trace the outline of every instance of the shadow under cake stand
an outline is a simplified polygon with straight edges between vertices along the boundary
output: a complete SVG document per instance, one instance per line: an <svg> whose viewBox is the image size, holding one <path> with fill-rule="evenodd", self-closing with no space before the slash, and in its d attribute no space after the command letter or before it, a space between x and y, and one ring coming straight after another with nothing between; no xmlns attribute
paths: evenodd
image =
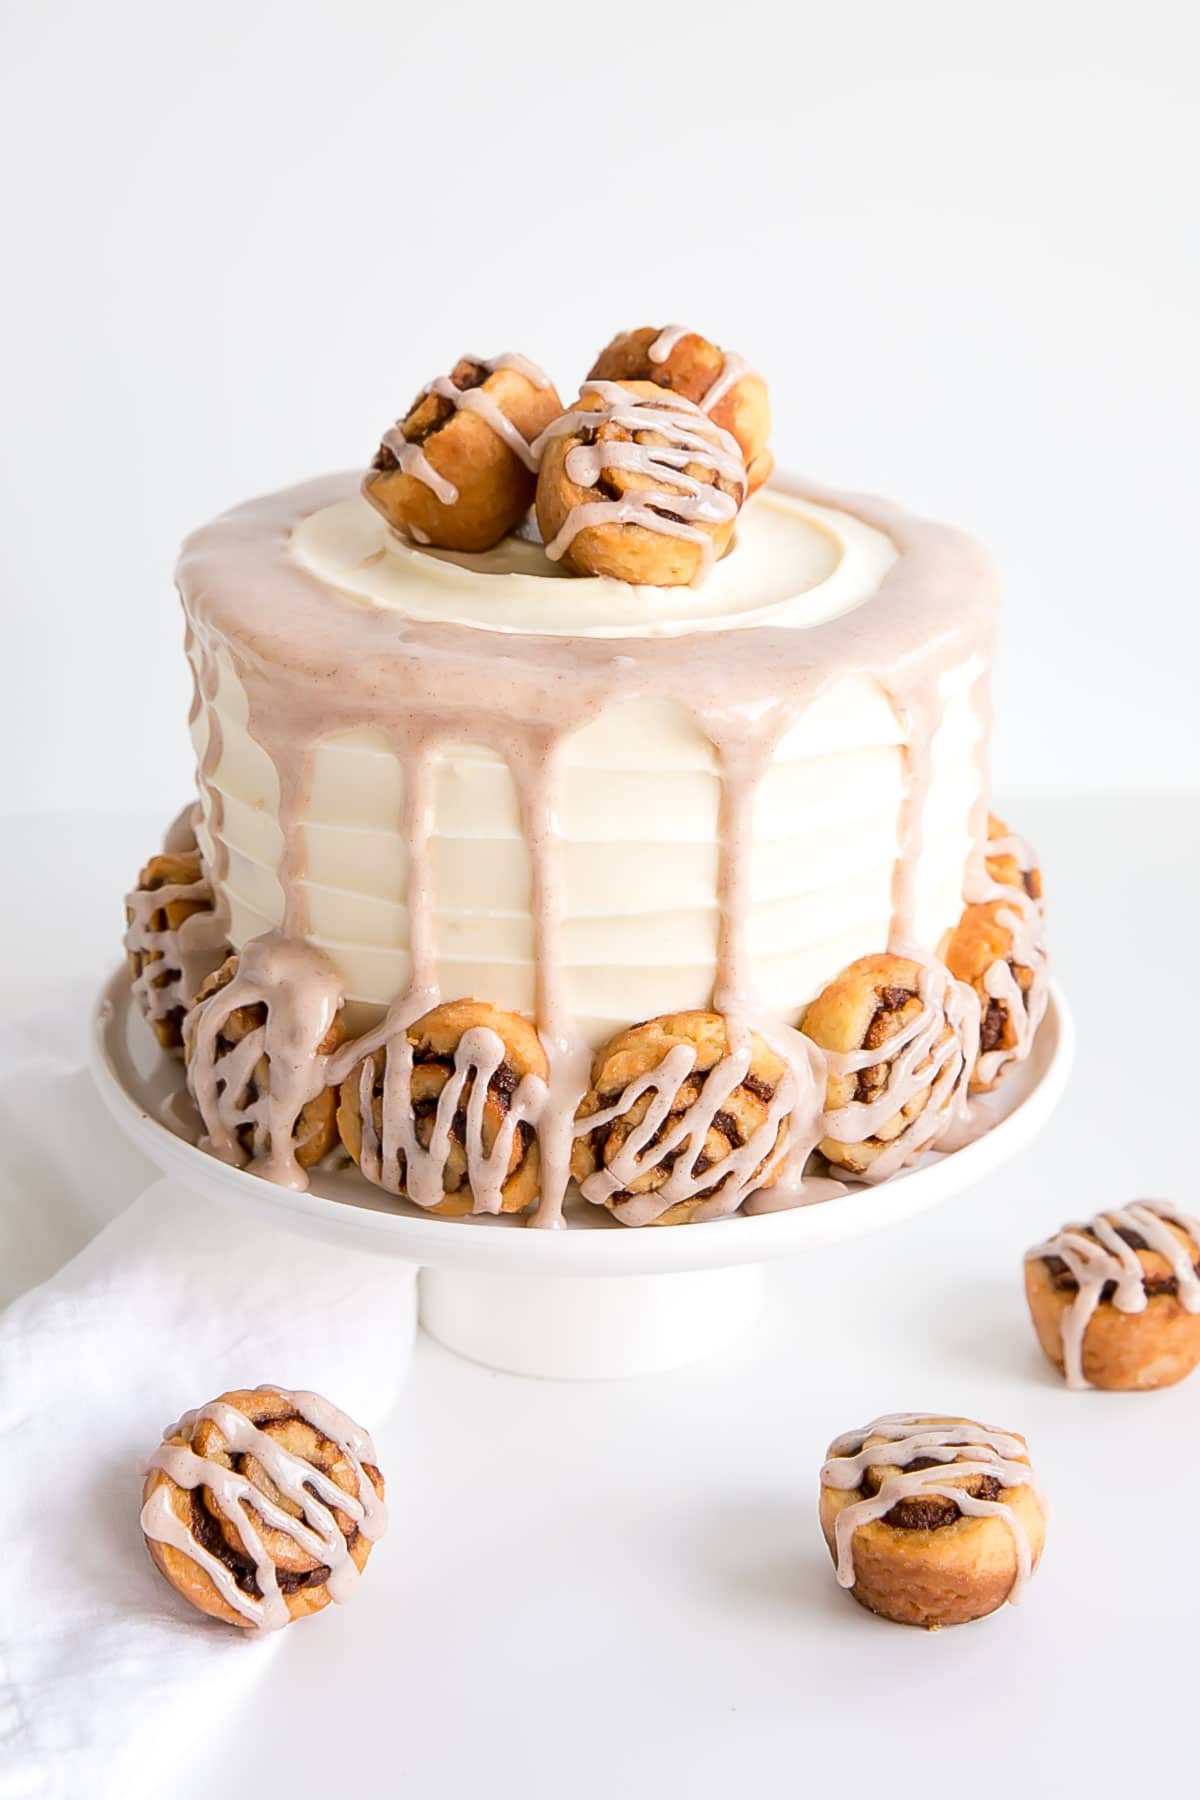
<svg viewBox="0 0 1200 1800"><path fill-rule="evenodd" d="M119 1126L157 1166L199 1198L256 1215L334 1246L368 1248L420 1267L420 1321L433 1338L467 1358L510 1372L567 1379L638 1374L680 1365L724 1349L749 1327L763 1306L765 1264L869 1233L925 1211L998 1169L1035 1136L1061 1097L1073 1054L1073 1030L1063 995L1055 986L1031 1056L988 1101L996 1120L984 1134L948 1155L928 1154L902 1175L809 1206L678 1227L630 1229L577 1197L567 1205L568 1229L532 1230L513 1217L436 1218L373 1187L354 1168L312 1170L309 1192L285 1190L203 1152L166 1122L172 1097L182 1086L182 1065L163 1054L131 997L128 974L121 968L101 992L92 1022L91 1065L101 1097Z"/></svg>

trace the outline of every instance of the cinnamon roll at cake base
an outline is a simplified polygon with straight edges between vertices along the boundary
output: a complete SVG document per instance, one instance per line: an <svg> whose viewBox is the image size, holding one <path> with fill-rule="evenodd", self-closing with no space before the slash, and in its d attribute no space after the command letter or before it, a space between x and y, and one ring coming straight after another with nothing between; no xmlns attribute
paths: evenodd
<svg viewBox="0 0 1200 1800"><path fill-rule="evenodd" d="M172 1425L147 1465L141 1514L142 1531L153 1562L168 1582L196 1611L241 1629L274 1630L351 1596L372 1549L386 1528L384 1485L369 1434L327 1401L312 1393L262 1387L225 1393Z"/></svg>
<svg viewBox="0 0 1200 1800"><path fill-rule="evenodd" d="M547 375L528 358L512 353L490 360L462 357L448 374L426 384L403 419L386 433L363 484L364 495L394 529L419 544L481 553L499 543L526 515L534 499L537 462L530 445L561 410L561 401Z"/></svg>
<svg viewBox="0 0 1200 1800"><path fill-rule="evenodd" d="M535 448L541 460L536 493L537 517L548 555L578 575L599 575L634 584L666 587L700 583L729 544L747 489L745 465L737 441L690 402L647 381L587 381L575 405L546 429Z"/></svg>
<svg viewBox="0 0 1200 1800"><path fill-rule="evenodd" d="M975 995L936 960L917 960L887 952L862 957L843 970L806 1009L800 1029L826 1052L828 1075L823 1136L818 1148L831 1165L869 1183L886 1179L935 1145L961 1113L978 1046L979 1008Z"/></svg>
<svg viewBox="0 0 1200 1800"><path fill-rule="evenodd" d="M944 960L956 978L967 983L977 995L981 1009L979 1049L970 1083L972 1093L987 1093L1029 1056L1046 1011L1049 993L1049 961L1046 953L1042 874L1031 849L994 816L989 818L984 874L967 885L968 906L943 946Z"/></svg>
<svg viewBox="0 0 1200 1800"><path fill-rule="evenodd" d="M590 1087L577 1111L571 1171L586 1200L604 1206L627 1225L672 1225L728 1216L753 1192L771 1186L779 1175L788 1141L793 1078L784 1060L756 1033L747 1032L740 1043L731 1042L728 1022L718 1013L693 1011L659 1017L617 1034L593 1058Z"/></svg>
<svg viewBox="0 0 1200 1800"><path fill-rule="evenodd" d="M204 1147L226 1160L290 1188L306 1188L308 1171L337 1145L336 1090L329 1077L329 1058L344 1039L341 983L323 955L303 942L268 933L247 943L204 983L183 1027L188 1088L205 1127Z"/></svg>
<svg viewBox="0 0 1200 1800"><path fill-rule="evenodd" d="M724 351L696 331L677 324L660 328L644 327L617 334L597 357L587 379L619 382L650 381L692 402L737 440L747 467L748 490L751 494L768 479L775 462L767 448L770 429L770 413L766 382L737 353Z"/></svg>
<svg viewBox="0 0 1200 1800"><path fill-rule="evenodd" d="M833 1441L821 1472L819 1514L822 1531L836 1566L838 1582L865 1608L898 1623L934 1628L973 1621L1020 1597L1040 1558L1046 1531L1046 1510L1036 1488L1024 1437L959 1418L912 1413L888 1415Z"/></svg>
<svg viewBox="0 0 1200 1800"><path fill-rule="evenodd" d="M1073 1388L1093 1387L1115 1390L1145 1390L1170 1386L1187 1377L1200 1363L1200 1220L1167 1202L1141 1201L1098 1215L1088 1223L1070 1225L1026 1253L1024 1289L1041 1349Z"/></svg>
<svg viewBox="0 0 1200 1800"><path fill-rule="evenodd" d="M363 1056L341 1083L337 1122L343 1143L362 1173L375 1184L440 1216L521 1212L538 1197L540 1162L535 1127L548 1093L549 1065L537 1032L526 1019L470 998L440 1005Z"/></svg>
<svg viewBox="0 0 1200 1800"><path fill-rule="evenodd" d="M228 952L225 927L216 910L215 899L194 845L155 855L140 872L136 888L125 897L126 929L124 941L135 1001L164 1050L182 1050L184 1018L202 984ZM178 820L170 831L179 841Z"/></svg>

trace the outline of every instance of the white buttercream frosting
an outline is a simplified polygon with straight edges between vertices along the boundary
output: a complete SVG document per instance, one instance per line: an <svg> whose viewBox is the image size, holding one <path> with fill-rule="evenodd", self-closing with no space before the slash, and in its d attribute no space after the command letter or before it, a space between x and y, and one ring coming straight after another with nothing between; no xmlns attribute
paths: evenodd
<svg viewBox="0 0 1200 1800"><path fill-rule="evenodd" d="M849 513L769 489L741 514L733 546L700 588L636 586L604 577L571 577L532 539L511 536L491 551L477 555L417 546L398 536L360 494L318 510L300 522L291 536L291 555L311 574L363 603L414 618L482 627L493 631L592 637L662 636L772 624L802 627L840 616L873 595L898 552L887 534Z"/></svg>

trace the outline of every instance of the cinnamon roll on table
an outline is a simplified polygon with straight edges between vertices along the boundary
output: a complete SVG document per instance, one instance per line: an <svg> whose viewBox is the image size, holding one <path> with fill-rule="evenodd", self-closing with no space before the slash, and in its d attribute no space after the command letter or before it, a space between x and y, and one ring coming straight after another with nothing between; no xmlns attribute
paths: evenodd
<svg viewBox="0 0 1200 1800"><path fill-rule="evenodd" d="M228 1392L172 1425L147 1466L140 1523L151 1558L168 1582L199 1612L239 1628L273 1630L350 1597L373 1546L386 1529L384 1485L369 1435L329 1402L312 1393L263 1387Z"/></svg>
<svg viewBox="0 0 1200 1800"><path fill-rule="evenodd" d="M1046 1511L1035 1486L1025 1438L959 1418L914 1413L887 1415L833 1441L822 1469L819 1510L821 1527L837 1569L837 1579L866 1608L896 1622L933 1628L972 1621L992 1612L1008 1600L1016 1602L1040 1558L1045 1539Z"/></svg>
<svg viewBox="0 0 1200 1800"><path fill-rule="evenodd" d="M1088 1223L1070 1225L1026 1254L1024 1288L1041 1348L1071 1386L1124 1390L1154 1389L1179 1383L1200 1364L1200 1220L1165 1202L1141 1201L1099 1215Z"/></svg>

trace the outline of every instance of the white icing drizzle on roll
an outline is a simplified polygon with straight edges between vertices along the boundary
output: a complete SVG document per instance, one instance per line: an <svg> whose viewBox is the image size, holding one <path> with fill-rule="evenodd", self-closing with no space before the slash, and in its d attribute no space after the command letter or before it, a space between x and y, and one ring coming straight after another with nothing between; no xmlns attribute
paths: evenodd
<svg viewBox="0 0 1200 1800"><path fill-rule="evenodd" d="M374 1119L375 1068L369 1057L358 1074L362 1137L361 1164L364 1173L379 1185L427 1209L446 1200L444 1176L451 1151L456 1114L463 1112L463 1146L475 1213L500 1213L516 1133L521 1123L536 1124L546 1103L547 1085L531 1072L523 1075L498 1126L490 1151L486 1148L484 1128L490 1083L506 1059L506 1046L501 1036L489 1027L476 1026L464 1032L454 1052L454 1071L439 1093L429 1145L421 1144L412 1094L414 1063L413 1046L404 1032L390 1038L385 1047L381 1099L381 1132L376 1130ZM470 1091L463 1106L463 1094L469 1082Z"/></svg>
<svg viewBox="0 0 1200 1800"><path fill-rule="evenodd" d="M227 985L208 996L189 1016L188 1085L205 1126L204 1148L239 1167L247 1161L240 1133L249 1128L251 1146L249 1169L282 1186L303 1190L308 1181L295 1156L294 1134L303 1108L330 1084L329 1055L319 1052L343 1001L340 979L324 954L300 939L272 931L246 943L239 954L237 970ZM266 1018L237 1043L222 1048L219 1036L235 1010L263 1006ZM265 1057L269 1076L264 1088L257 1081L257 1064Z"/></svg>
<svg viewBox="0 0 1200 1800"><path fill-rule="evenodd" d="M982 1087L992 1087L1009 1065L1019 1064L1028 1057L1045 1015L1049 996L1049 962L1045 947L1045 904L1022 887L1000 883L986 867L970 876L965 893L969 903L1003 902L996 915L997 922L1012 934L1008 958L995 961L984 974L984 987L988 997L1002 1005L1014 1035L1013 1045L980 1051L976 1067L976 1079ZM987 862L1012 857L1023 874L1038 867L1038 859L1026 841L1013 834L988 840L985 849ZM1028 969L1032 978L1027 989L1022 989L1013 967Z"/></svg>
<svg viewBox="0 0 1200 1800"><path fill-rule="evenodd" d="M938 1142L964 1109L969 1076L978 1052L979 1003L971 987L954 979L939 961L919 957L911 949L902 953L922 964L917 991L922 1009L881 1046L845 1052L826 1051L830 1078L846 1078L884 1064L888 1071L885 1085L871 1101L853 1100L824 1114L821 1136L844 1143L861 1144L872 1138L922 1092L928 1089L928 1100L922 1109L855 1178L871 1184L884 1180Z"/></svg>
<svg viewBox="0 0 1200 1800"><path fill-rule="evenodd" d="M720 402L743 376L753 373L745 358L733 352L722 352L722 366L699 404L703 412L710 415ZM684 337L696 335L690 327L675 324L666 326L651 343L646 353L649 360L656 364L666 363L673 350Z"/></svg>
<svg viewBox="0 0 1200 1800"><path fill-rule="evenodd" d="M746 495L746 471L740 448L731 434L710 422L699 407L665 390L656 395L635 395L618 382L591 380L582 383L581 396L594 395L604 403L598 411L580 408L566 412L550 424L532 446L538 459L551 439L599 430L608 424L631 435L627 439L573 444L566 454L565 472L572 483L586 489L593 489L607 470L618 470L667 486L668 491L633 489L620 498L577 502L545 551L550 560L560 560L580 531L601 525L637 525L661 535L697 544L702 552L691 585L702 582L711 567L714 553L711 533L702 527L723 525L735 518ZM715 480L707 481L689 472L689 465L712 471ZM666 442L637 442L637 434L653 434ZM715 481L725 480L736 491L727 493Z"/></svg>
<svg viewBox="0 0 1200 1800"><path fill-rule="evenodd" d="M264 1631L285 1627L290 1617L274 1561L255 1523L255 1515L271 1529L285 1534L299 1549L329 1571L324 1584L335 1603L347 1601L360 1575L334 1511L347 1515L365 1539L377 1542L387 1527L386 1509L364 1465L377 1463L371 1436L333 1405L314 1393L270 1388L317 1432L335 1444L353 1467L357 1492L349 1492L309 1461L291 1451L229 1403L215 1401L186 1415L163 1436L190 1438L201 1420L213 1423L230 1453L252 1456L282 1497L300 1508L298 1518L243 1475L211 1458L198 1456L187 1444L164 1443L149 1460L148 1470L162 1470L179 1488L205 1488L222 1517L233 1526L255 1571L259 1596L246 1593L227 1564L199 1543L189 1524L174 1513L169 1485L159 1484L143 1506L140 1526L148 1539L174 1547L207 1573L223 1599L243 1617Z"/></svg>
<svg viewBox="0 0 1200 1800"><path fill-rule="evenodd" d="M1200 1248L1200 1220L1165 1202L1147 1200L1097 1215L1089 1224L1072 1224L1026 1253L1026 1263L1053 1257L1063 1261L1077 1285L1076 1296L1062 1317L1061 1340L1067 1386L1080 1389L1089 1386L1083 1371L1083 1347L1087 1328L1101 1303L1104 1289L1110 1282L1116 1287L1110 1302L1119 1312L1135 1315L1147 1307L1146 1272L1137 1253L1120 1235L1123 1231L1140 1237L1148 1249L1164 1257L1176 1282L1179 1304L1190 1314L1200 1313L1200 1278L1194 1265ZM1169 1229L1173 1225L1190 1237L1190 1246Z"/></svg>
<svg viewBox="0 0 1200 1800"><path fill-rule="evenodd" d="M897 1467L899 1472L885 1477L877 1493L854 1502L837 1512L834 1528L838 1583L850 1589L856 1581L853 1542L855 1531L880 1519L902 1500L931 1497L949 1500L970 1517L1000 1517L1012 1533L1018 1571L1008 1600L1016 1605L1032 1570L1032 1550L1023 1521L1009 1504L972 1495L954 1483L974 1477L995 1477L1006 1491L1034 1484L1024 1445L1017 1437L990 1427L910 1413L881 1416L866 1427L835 1439L820 1475L822 1486L839 1491L855 1491L870 1467ZM917 1470L906 1465L923 1458L931 1458L933 1466ZM965 1460L956 1460L965 1448L971 1453ZM867 1447L868 1438L883 1440Z"/></svg>
<svg viewBox="0 0 1200 1800"><path fill-rule="evenodd" d="M122 941L126 950L141 962L140 972L132 981L132 992L145 1018L158 1023L175 1010L189 1008L204 980L219 966L228 952L227 924L223 909L217 909L209 879L202 872L195 880L165 883L155 888L136 888L125 896L128 924ZM196 907L177 927L156 927L153 920L160 911L181 901Z"/></svg>
<svg viewBox="0 0 1200 1800"><path fill-rule="evenodd" d="M705 1075L699 1094L667 1131L663 1129L696 1064L696 1048L678 1043L653 1070L633 1078L613 1104L575 1123L575 1136L585 1136L625 1116L645 1093L655 1094L649 1109L610 1162L588 1175L580 1186L586 1200L603 1205L619 1192L633 1189L638 1181L667 1167L666 1179L652 1192L632 1193L612 1207L615 1216L633 1227L651 1223L673 1206L703 1194L708 1196L692 1215L696 1221L726 1217L735 1212L749 1193L769 1182L786 1153L787 1137L781 1130L794 1108L796 1081L790 1069L779 1081L762 1124L720 1161L697 1172L696 1166L717 1116L749 1071L752 1054L749 1044L728 1053Z"/></svg>
<svg viewBox="0 0 1200 1800"><path fill-rule="evenodd" d="M456 411L468 411L481 418L531 472L536 472L537 460L528 441L482 386L461 389L449 375L437 377L422 388L414 405L432 394L449 402ZM421 445L410 442L404 434L401 420L382 437L382 446L392 454L400 470L427 485L442 504L452 507L460 497L458 487L433 468ZM544 389L551 385L547 374L529 359L517 353L506 353L493 359L464 358L489 373L509 369L519 373L533 385Z"/></svg>

